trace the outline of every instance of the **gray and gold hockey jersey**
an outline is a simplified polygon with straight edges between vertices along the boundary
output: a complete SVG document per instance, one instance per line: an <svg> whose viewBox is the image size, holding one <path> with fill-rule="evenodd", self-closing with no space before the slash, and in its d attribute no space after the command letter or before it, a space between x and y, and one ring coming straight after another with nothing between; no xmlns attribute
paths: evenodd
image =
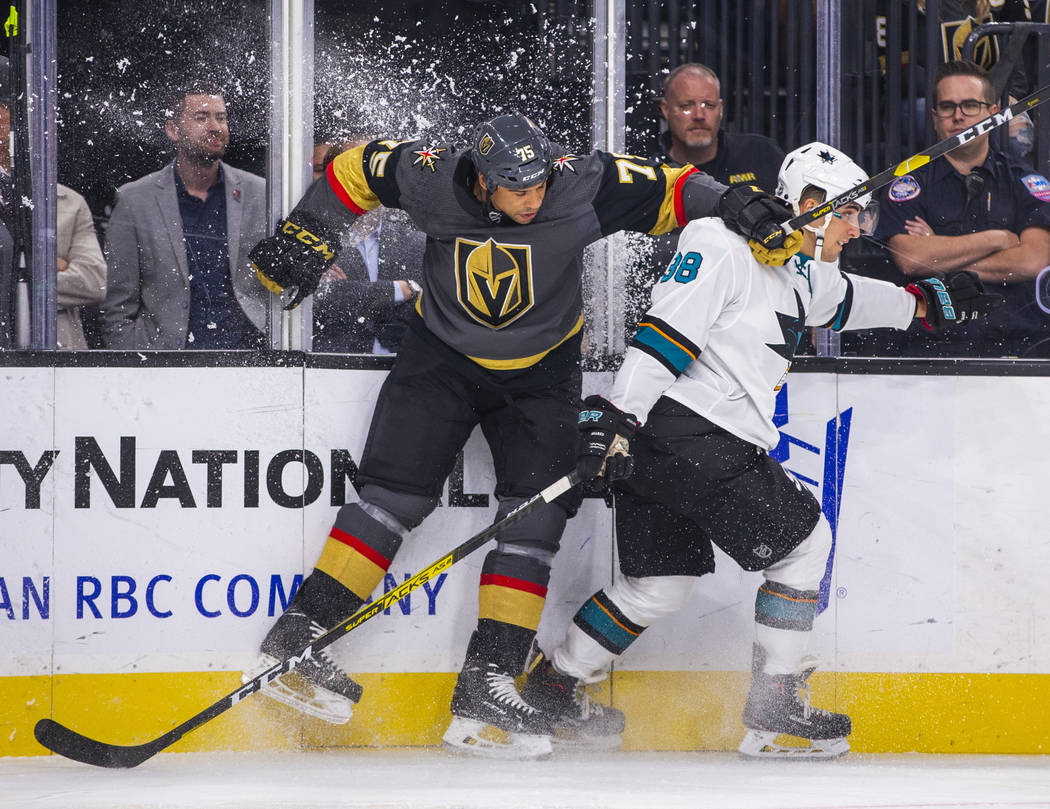
<svg viewBox="0 0 1050 809"><path fill-rule="evenodd" d="M725 187L690 166L676 169L649 159L597 151L580 157L553 146L556 157L546 197L535 219L523 226L482 205L472 192L474 173L468 151L441 145L383 140L352 149L336 158L297 206L319 216L332 227L342 230L358 216L379 205L404 209L428 238L424 258L422 293L416 306L428 329L441 341L485 368L505 370L529 367L581 329L583 322L581 253L586 246L621 229L663 234L694 218L710 215Z"/></svg>
<svg viewBox="0 0 1050 809"><path fill-rule="evenodd" d="M701 219L684 227L676 255L652 291L652 304L639 323L608 399L644 422L653 404L662 396L668 396L736 436L769 450L776 446L780 437L773 421L776 394L783 382L806 326L822 326L838 330L883 327L907 328L914 316L917 299L904 289L888 283L841 272L836 262L819 262L797 253L782 270L757 263L744 239L730 232L718 219Z"/></svg>

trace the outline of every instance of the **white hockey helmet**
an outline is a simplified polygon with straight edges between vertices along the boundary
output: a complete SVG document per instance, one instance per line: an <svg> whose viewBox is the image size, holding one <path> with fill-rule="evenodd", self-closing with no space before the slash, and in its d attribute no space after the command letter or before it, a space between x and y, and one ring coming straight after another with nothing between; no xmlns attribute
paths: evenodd
<svg viewBox="0 0 1050 809"><path fill-rule="evenodd" d="M796 215L800 213L800 202L807 188L814 187L824 191L824 201L832 199L869 179L868 174L843 152L829 145L815 141L794 150L785 157L779 172L776 196L790 205ZM862 232L873 232L877 216L877 206L872 204L872 197L869 192L853 201L861 210L860 219ZM803 226L817 235L814 259L821 260L826 228L831 219L831 214Z"/></svg>
<svg viewBox="0 0 1050 809"><path fill-rule="evenodd" d="M805 189L812 185L825 191L825 200L831 199L869 179L868 174L844 153L837 149L821 142L812 142L794 150L786 156L779 171L776 196L791 205L795 213L799 214L799 203ZM854 201L863 211L871 202L870 192Z"/></svg>

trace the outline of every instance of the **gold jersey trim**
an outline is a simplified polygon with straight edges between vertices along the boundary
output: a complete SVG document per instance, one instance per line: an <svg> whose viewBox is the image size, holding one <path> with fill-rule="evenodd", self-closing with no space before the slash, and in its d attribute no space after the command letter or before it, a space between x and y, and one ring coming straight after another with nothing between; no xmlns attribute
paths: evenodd
<svg viewBox="0 0 1050 809"><path fill-rule="evenodd" d="M688 164L682 167L674 168L663 163L659 168L663 171L665 179L665 194L659 210L657 222L649 232L650 235L666 234L685 223L681 221L684 217L681 201L681 186L687 176L697 172L695 167Z"/></svg>
<svg viewBox="0 0 1050 809"><path fill-rule="evenodd" d="M380 205L380 200L372 191L368 184L363 165L363 154L366 144L352 148L338 155L331 163L332 172L342 189L353 202L364 211L372 210Z"/></svg>
<svg viewBox="0 0 1050 809"><path fill-rule="evenodd" d="M469 359L481 366L493 370L512 370L529 367L539 362L548 354L579 332L583 326L584 318L582 313L568 333L556 343L549 348L539 353L527 357L502 360L488 359L467 355Z"/></svg>

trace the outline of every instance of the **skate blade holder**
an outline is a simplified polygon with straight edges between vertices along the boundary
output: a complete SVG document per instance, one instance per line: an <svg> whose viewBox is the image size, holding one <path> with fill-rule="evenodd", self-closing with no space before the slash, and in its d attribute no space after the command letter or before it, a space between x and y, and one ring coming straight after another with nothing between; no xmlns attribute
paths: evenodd
<svg viewBox="0 0 1050 809"><path fill-rule="evenodd" d="M752 759L811 760L827 760L841 757L850 751L847 737L812 740L771 731L749 730L737 750L743 758Z"/></svg>
<svg viewBox="0 0 1050 809"><path fill-rule="evenodd" d="M261 694L294 709L329 723L339 725L348 723L353 713L353 704L349 699L315 686L293 671L264 686Z"/></svg>
<svg viewBox="0 0 1050 809"><path fill-rule="evenodd" d="M262 694L288 707L331 724L347 724L353 713L353 702L345 697L330 691L316 687L294 670L262 686ZM279 662L276 658L263 654L254 669L246 671L242 674L242 682L249 682L261 673Z"/></svg>
<svg viewBox="0 0 1050 809"><path fill-rule="evenodd" d="M553 754L550 736L518 733L503 730L481 721L453 715L452 722L442 738L443 747L451 752L485 758L523 760L533 760L547 758Z"/></svg>

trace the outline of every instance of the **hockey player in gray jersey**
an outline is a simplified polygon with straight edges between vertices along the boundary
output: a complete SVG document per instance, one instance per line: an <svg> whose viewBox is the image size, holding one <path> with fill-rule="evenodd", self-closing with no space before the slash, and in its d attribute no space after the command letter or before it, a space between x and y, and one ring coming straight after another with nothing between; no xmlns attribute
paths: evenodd
<svg viewBox="0 0 1050 809"><path fill-rule="evenodd" d="M357 217L379 205L404 209L427 237L421 294L398 355L378 397L358 475L360 501L342 507L314 569L262 643L262 668L282 659L357 610L379 584L403 540L438 505L442 487L471 431L479 424L494 457L499 518L573 468L580 380L583 247L623 228L658 234L716 212L748 238L765 261L783 263L802 240L782 233L783 206L756 189L727 189L691 167L673 168L643 158L597 152L577 157L553 143L526 117L513 112L478 125L469 150L421 142L374 141L339 155L272 236L251 252L261 280L276 293L295 286L293 305L310 293L339 250L340 235ZM480 581L478 618L452 698L453 719L443 739L448 747L479 755L528 758L550 753L552 718L520 698L513 679L522 671L541 615L553 561L565 523L578 507L579 493L569 493L504 530L484 562ZM329 721L347 722L362 690L330 658L310 659L267 690L272 696ZM600 733L617 733L615 714L604 714ZM589 730L595 723L580 710L576 718Z"/></svg>
<svg viewBox="0 0 1050 809"><path fill-rule="evenodd" d="M747 570L764 572L756 600L752 682L742 719L747 731L739 749L747 757L779 756L832 757L848 752L849 716L810 707L805 685L814 665L805 654L817 607L817 591L831 548L831 530L814 496L767 454L780 440L773 422L775 399L806 326L854 329L889 326L904 329L918 316L932 329L983 316L1002 300L986 293L972 273L921 280L905 288L840 272L836 263L843 245L857 236L866 196L805 228L803 246L784 272L757 265L744 242L715 218L690 222L680 236L678 252L653 290L651 307L640 322L608 397L587 398L579 423L584 451L600 459L617 437L629 439L634 473L616 482L616 535L621 569L611 586L596 592L576 613L562 645L534 662L522 693L528 701L549 711L557 711L557 690L542 685L560 683L562 693L571 693L578 683L594 681L651 623L685 605L699 577L714 570L713 543ZM777 195L802 213L868 179L843 152L816 142L789 154L781 167ZM808 747L782 746L775 739L783 733L809 741ZM629 471L623 463L612 466L613 476ZM645 424L633 436L635 417Z"/></svg>

